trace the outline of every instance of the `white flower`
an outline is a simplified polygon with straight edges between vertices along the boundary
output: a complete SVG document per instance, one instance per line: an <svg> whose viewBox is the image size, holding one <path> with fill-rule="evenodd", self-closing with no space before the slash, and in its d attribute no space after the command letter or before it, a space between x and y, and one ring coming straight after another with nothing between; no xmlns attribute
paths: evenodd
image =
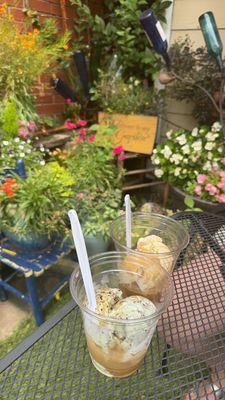
<svg viewBox="0 0 225 400"><path fill-rule="evenodd" d="M161 151L165 158L168 159L169 159L172 154L172 152L168 145L165 145L164 149Z"/></svg>
<svg viewBox="0 0 225 400"><path fill-rule="evenodd" d="M215 147L215 143L211 142L210 142L205 145L205 149L210 151L211 150Z"/></svg>
<svg viewBox="0 0 225 400"><path fill-rule="evenodd" d="M18 146L19 148L19 149L23 150L24 148L24 146L22 144Z"/></svg>
<svg viewBox="0 0 225 400"><path fill-rule="evenodd" d="M212 132L219 132L221 129L222 128L220 123L219 122L215 122L212 126Z"/></svg>
<svg viewBox="0 0 225 400"><path fill-rule="evenodd" d="M196 162L198 160L199 156L197 155L193 156L192 155L191 160L192 162Z"/></svg>
<svg viewBox="0 0 225 400"><path fill-rule="evenodd" d="M172 128L171 130L170 130L166 133L166 137L169 139L170 139L173 132Z"/></svg>
<svg viewBox="0 0 225 400"><path fill-rule="evenodd" d="M31 142L30 138L29 140L28 138L27 143L30 144Z"/></svg>
<svg viewBox="0 0 225 400"><path fill-rule="evenodd" d="M162 169L155 169L154 174L155 172L156 177L160 178L163 174L164 173Z"/></svg>
<svg viewBox="0 0 225 400"><path fill-rule="evenodd" d="M193 142L192 146L195 152L196 151L200 151L202 148L202 141L200 140Z"/></svg>
<svg viewBox="0 0 225 400"><path fill-rule="evenodd" d="M153 149L153 154L156 154L157 153L157 149Z"/></svg>
<svg viewBox="0 0 225 400"><path fill-rule="evenodd" d="M40 163L40 165L45 165L45 161L43 160L41 160Z"/></svg>
<svg viewBox="0 0 225 400"><path fill-rule="evenodd" d="M187 173L187 169L185 169L187 168L183 169L182 173L185 174Z"/></svg>
<svg viewBox="0 0 225 400"><path fill-rule="evenodd" d="M212 164L214 168L218 168L218 163L214 161Z"/></svg>
<svg viewBox="0 0 225 400"><path fill-rule="evenodd" d="M186 144L187 141L186 138L185 134L181 134L183 135L178 136L176 139L179 144L182 145Z"/></svg>
<svg viewBox="0 0 225 400"><path fill-rule="evenodd" d="M26 152L28 154L32 153L31 152L31 149L27 149Z"/></svg>
<svg viewBox="0 0 225 400"><path fill-rule="evenodd" d="M190 154L190 148L188 144L185 145L181 147L183 148L181 148L184 154Z"/></svg>
<svg viewBox="0 0 225 400"><path fill-rule="evenodd" d="M2 142L4 146L6 146L10 143L8 141L4 141Z"/></svg>
<svg viewBox="0 0 225 400"><path fill-rule="evenodd" d="M192 133L193 138L194 137L198 136L198 128L196 127L194 129L193 127Z"/></svg>
<svg viewBox="0 0 225 400"><path fill-rule="evenodd" d="M19 155L20 159L21 158L25 157L25 153L21 152Z"/></svg>
<svg viewBox="0 0 225 400"><path fill-rule="evenodd" d="M17 136L14 140L16 143L20 142L20 140Z"/></svg>
<svg viewBox="0 0 225 400"><path fill-rule="evenodd" d="M155 158L154 160L154 164L157 165L161 164L160 163L160 159L159 158Z"/></svg>
<svg viewBox="0 0 225 400"><path fill-rule="evenodd" d="M179 154L173 154L171 158L171 162L174 162L176 166L177 165L179 164L179 160L180 161L184 158Z"/></svg>
<svg viewBox="0 0 225 400"><path fill-rule="evenodd" d="M182 168L178 167L176 169L175 167L174 176L179 176L181 169Z"/></svg>
<svg viewBox="0 0 225 400"><path fill-rule="evenodd" d="M210 162L208 161L204 164L203 169L204 171L211 170L212 166Z"/></svg>
<svg viewBox="0 0 225 400"><path fill-rule="evenodd" d="M219 134L214 134L214 133L210 131L205 135L207 136L205 136L208 141L214 141L215 139L218 135Z"/></svg>
<svg viewBox="0 0 225 400"><path fill-rule="evenodd" d="M45 151L44 147L40 147L40 151L43 152Z"/></svg>
<svg viewBox="0 0 225 400"><path fill-rule="evenodd" d="M223 148L221 147L219 147L218 150L219 153L222 153L223 152Z"/></svg>
<svg viewBox="0 0 225 400"><path fill-rule="evenodd" d="M213 154L210 152L208 152L208 156L207 154L208 160L212 160L212 158Z"/></svg>

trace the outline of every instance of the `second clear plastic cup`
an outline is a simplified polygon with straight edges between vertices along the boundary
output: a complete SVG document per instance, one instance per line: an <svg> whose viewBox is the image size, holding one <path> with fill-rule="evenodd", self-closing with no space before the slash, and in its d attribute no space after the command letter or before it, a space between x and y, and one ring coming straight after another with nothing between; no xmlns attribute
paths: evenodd
<svg viewBox="0 0 225 400"><path fill-rule="evenodd" d="M123 319L117 319L98 314L88 309L87 305L85 292L82 278L78 267L73 273L70 280L70 289L72 296L80 308L82 313L84 328L89 352L93 363L97 370L109 377L125 377L130 375L137 370L146 353L161 314L168 306L172 302L173 287L173 283L169 274L159 265L149 268L152 272L152 276L148 276L148 282L146 282L142 271L147 269L149 262L148 257L141 255L137 255L131 259L127 253L117 252L109 252L96 255L90 259L90 264L95 290L102 288L117 288L121 290L124 298L134 295L148 297L154 304L156 309L151 315L139 318ZM126 269L127 261L129 261L130 270ZM157 275L160 275L160 285L157 279ZM131 309L131 313L136 312Z"/></svg>
<svg viewBox="0 0 225 400"><path fill-rule="evenodd" d="M126 245L126 223L125 214L121 215L110 224L110 235L117 251L127 251L135 254L139 253L144 254L150 258L155 263L157 262L170 273L173 271L175 264L180 253L187 245L189 241L189 235L187 229L179 222L169 217L159 214L135 212L132 215L131 243L133 243L130 250ZM159 243L159 247L157 250L157 244L154 245L150 251L144 249L143 253L137 250L137 245L138 239L146 237L150 235L154 235L159 237L164 245L163 250L160 249L161 245Z"/></svg>

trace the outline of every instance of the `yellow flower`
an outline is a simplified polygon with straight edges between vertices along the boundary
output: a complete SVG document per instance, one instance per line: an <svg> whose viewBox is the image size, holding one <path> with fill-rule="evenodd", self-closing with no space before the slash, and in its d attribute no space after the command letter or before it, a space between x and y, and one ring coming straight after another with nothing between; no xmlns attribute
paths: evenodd
<svg viewBox="0 0 225 400"><path fill-rule="evenodd" d="M21 75L23 74L23 71L20 69L18 69L18 74Z"/></svg>
<svg viewBox="0 0 225 400"><path fill-rule="evenodd" d="M68 50L69 46L66 44L62 47L66 50Z"/></svg>
<svg viewBox="0 0 225 400"><path fill-rule="evenodd" d="M0 9L0 15L2 15L6 14L7 10L7 4L5 3L3 3Z"/></svg>

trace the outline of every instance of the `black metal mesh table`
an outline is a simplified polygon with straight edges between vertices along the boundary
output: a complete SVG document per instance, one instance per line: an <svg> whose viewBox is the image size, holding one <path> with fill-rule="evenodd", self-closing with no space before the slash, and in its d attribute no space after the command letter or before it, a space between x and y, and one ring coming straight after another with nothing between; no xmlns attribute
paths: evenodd
<svg viewBox="0 0 225 400"><path fill-rule="evenodd" d="M182 399L183 395L192 385L196 380L207 378L209 374L209 368L215 364L225 370L225 276L224 272L225 256L225 219L208 214L200 213L181 213L174 217L188 227L190 234L190 242L186 250L180 255L174 272L175 292L173 303L162 317L159 323L148 352L139 371L130 377L121 379L113 379L103 376L92 366L87 349L79 310L72 301L63 308L50 320L46 322L32 335L0 362L0 399L5 400L40 399L107 400Z"/></svg>

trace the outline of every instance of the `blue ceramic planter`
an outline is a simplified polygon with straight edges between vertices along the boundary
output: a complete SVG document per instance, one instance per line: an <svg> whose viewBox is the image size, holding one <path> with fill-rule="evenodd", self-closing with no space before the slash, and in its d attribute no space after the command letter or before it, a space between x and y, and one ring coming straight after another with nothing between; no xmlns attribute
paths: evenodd
<svg viewBox="0 0 225 400"><path fill-rule="evenodd" d="M94 236L90 234L90 235L85 236L85 240L87 251L89 257L99 253L105 252L107 251L109 247L110 239L108 238L105 239L104 237L100 235Z"/></svg>
<svg viewBox="0 0 225 400"><path fill-rule="evenodd" d="M15 234L11 232L7 229L4 229L3 232L10 242L16 246L27 252L41 250L48 247L52 241L48 236L49 235L41 235L36 233L30 232L29 234L23 235Z"/></svg>

